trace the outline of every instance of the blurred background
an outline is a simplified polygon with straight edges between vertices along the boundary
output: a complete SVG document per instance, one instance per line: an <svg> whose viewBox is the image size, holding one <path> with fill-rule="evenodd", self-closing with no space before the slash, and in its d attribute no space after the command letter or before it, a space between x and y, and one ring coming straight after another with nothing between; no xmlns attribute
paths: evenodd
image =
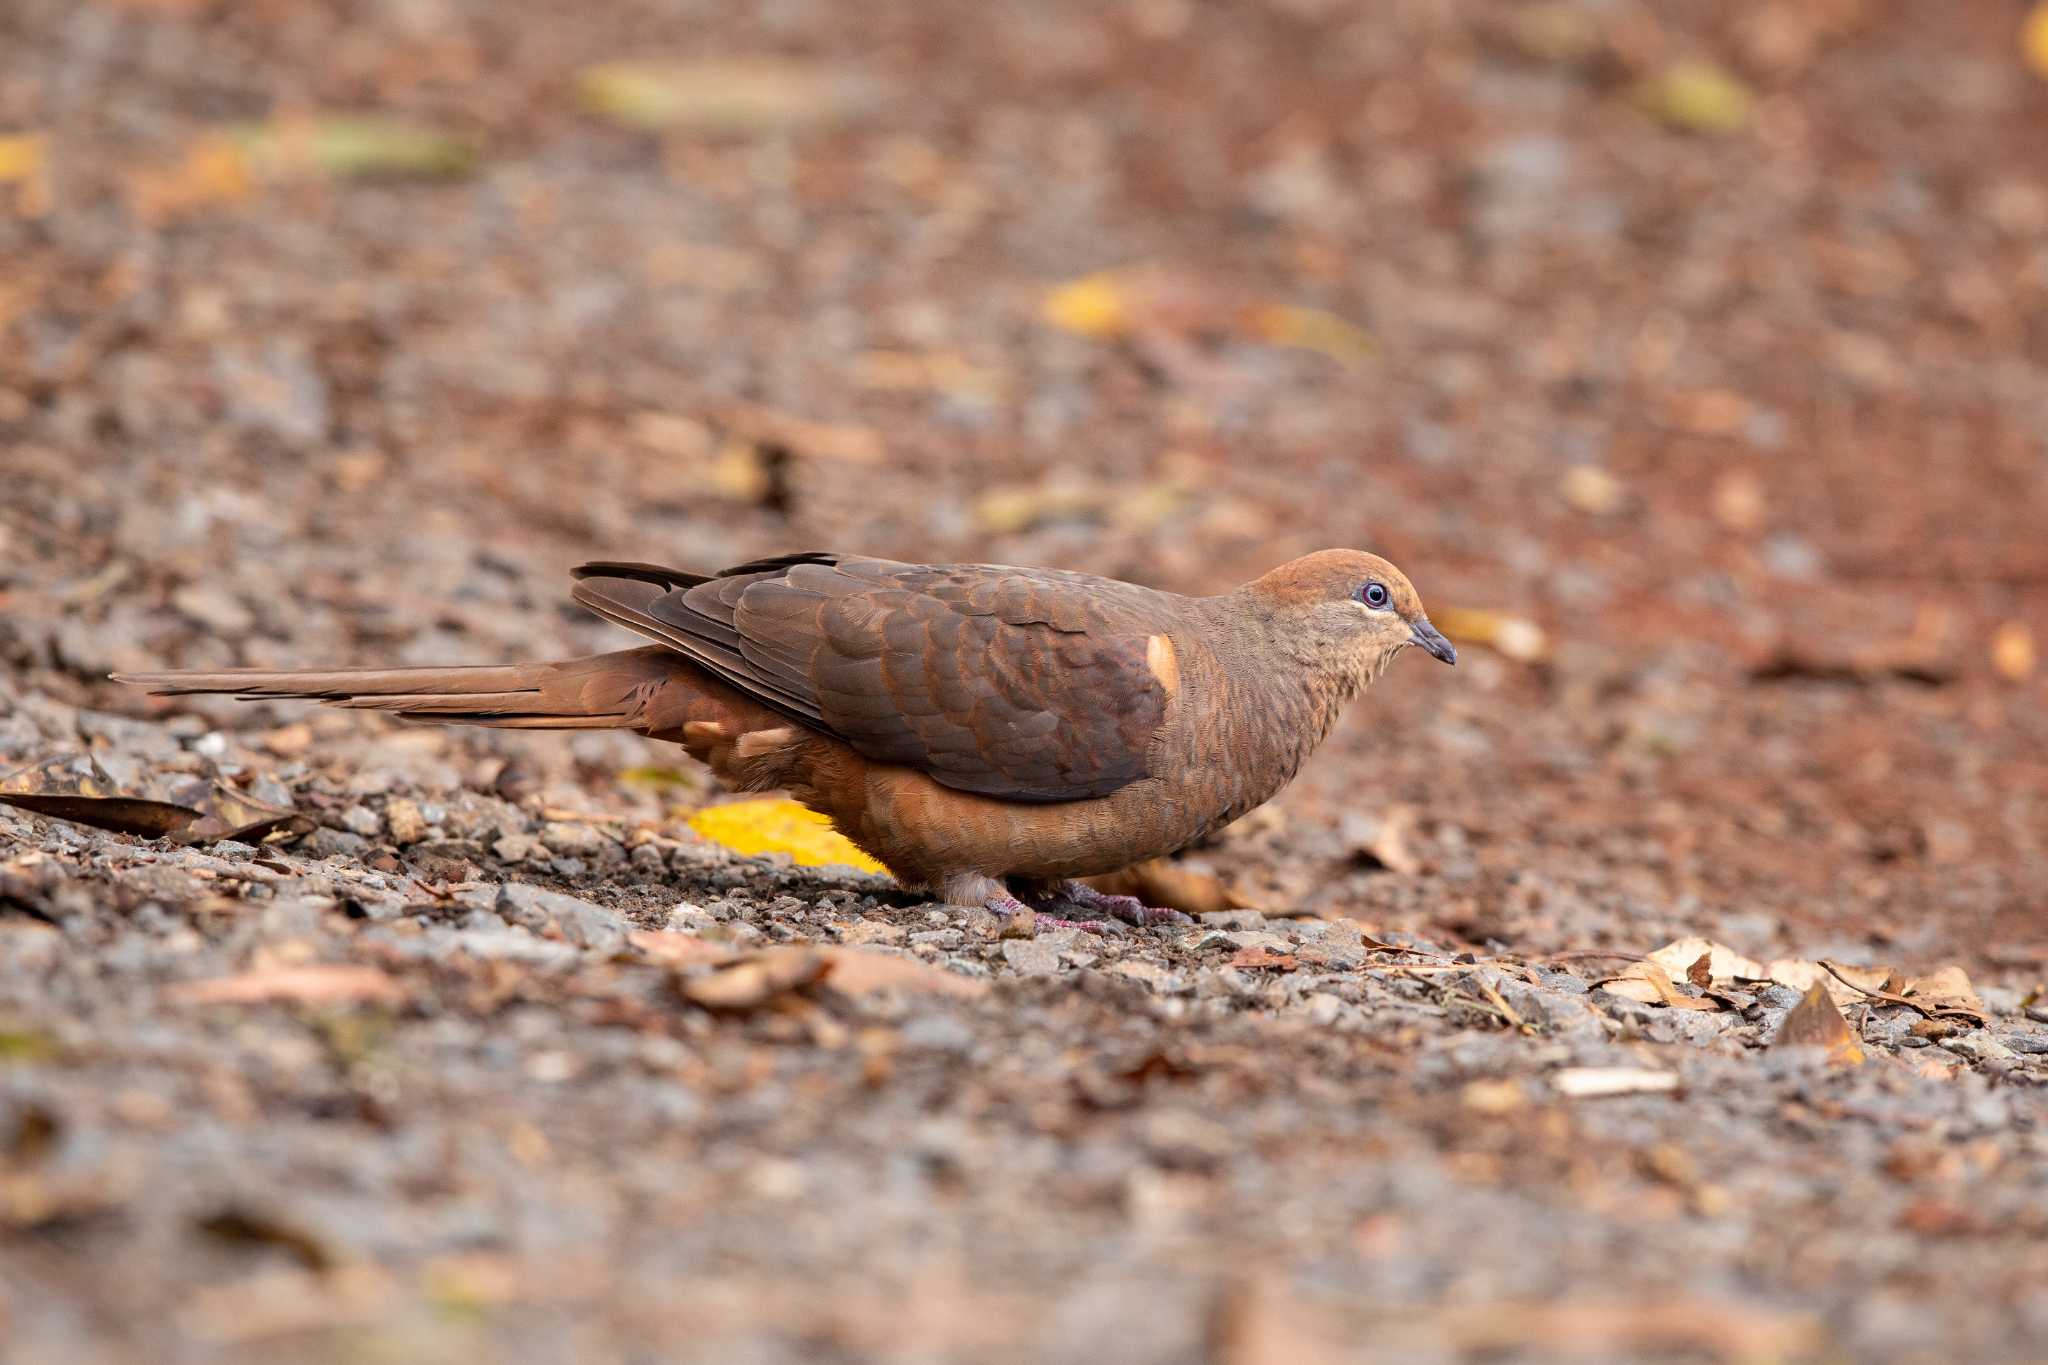
<svg viewBox="0 0 2048 1365"><path fill-rule="evenodd" d="M1301 551L1355 545L1393 558L1462 647L1456 672L1407 658L1363 701L1295 787L1201 859L1249 898L1517 953L1651 945L1701 932L1753 953L1952 963L2019 993L2048 960L2048 226L2048 13L2011 0L1128 0L1117 4L782 0L6 0L0 34L0 758L31 761L85 708L143 718L163 712L103 681L111 668L538 658L618 647L619 634L566 605L566 569L584 558L646 559L705 569L791 548L1076 567L1189 592L1219 592ZM214 713L267 768L339 752L357 792L504 785L508 765L583 805L658 812L617 777L656 758L631 738L464 734L421 741L363 719L225 706Z"/></svg>

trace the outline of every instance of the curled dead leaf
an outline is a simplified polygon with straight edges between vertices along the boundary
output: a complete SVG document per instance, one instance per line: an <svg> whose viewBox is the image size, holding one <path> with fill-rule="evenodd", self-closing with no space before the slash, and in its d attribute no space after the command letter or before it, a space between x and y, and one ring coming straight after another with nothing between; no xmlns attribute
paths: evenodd
<svg viewBox="0 0 2048 1365"><path fill-rule="evenodd" d="M822 980L833 967L831 958L812 948L786 946L771 948L707 974L678 979L677 989L684 999L706 1009L721 1012L741 1012L756 1009Z"/></svg>
<svg viewBox="0 0 2048 1365"><path fill-rule="evenodd" d="M984 994L988 989L988 982L895 953L847 948L820 949L830 963L829 987L846 995L864 995L888 991L968 997Z"/></svg>
<svg viewBox="0 0 2048 1365"><path fill-rule="evenodd" d="M1642 1003L1689 1010L1712 1011L1722 1008L1718 1002L1710 998L1693 997L1678 990L1670 974L1657 962L1646 959L1630 964L1614 975L1595 982L1594 986L1611 994Z"/></svg>
<svg viewBox="0 0 2048 1365"><path fill-rule="evenodd" d="M78 795L59 793L0 793L0 803L52 818L137 837L163 838L177 833L200 818L200 811L180 804L131 797Z"/></svg>
<svg viewBox="0 0 2048 1365"><path fill-rule="evenodd" d="M1695 935L1675 941L1649 953L1647 958L1671 973L1685 976L1704 988L1709 983L1692 978L1693 969L1703 957L1707 960L1706 972L1711 981L1759 980L1765 977L1763 965L1725 945Z"/></svg>
<svg viewBox="0 0 2048 1365"><path fill-rule="evenodd" d="M1808 1046L1822 1049L1831 1065L1846 1067L1861 1064L1866 1058L1860 1042L1837 1006L1824 987L1817 982L1787 1015L1771 1047Z"/></svg>
<svg viewBox="0 0 2048 1365"><path fill-rule="evenodd" d="M1176 909L1194 915L1237 909L1251 908L1251 904L1214 877L1165 859L1153 859L1115 873L1082 879L1089 885L1108 894L1133 896L1147 906Z"/></svg>
<svg viewBox="0 0 2048 1365"><path fill-rule="evenodd" d="M1447 607L1431 612L1432 620L1443 633L1457 644L1471 644L1488 648L1516 662L1537 663L1549 657L1548 635L1541 626L1528 619L1485 609Z"/></svg>

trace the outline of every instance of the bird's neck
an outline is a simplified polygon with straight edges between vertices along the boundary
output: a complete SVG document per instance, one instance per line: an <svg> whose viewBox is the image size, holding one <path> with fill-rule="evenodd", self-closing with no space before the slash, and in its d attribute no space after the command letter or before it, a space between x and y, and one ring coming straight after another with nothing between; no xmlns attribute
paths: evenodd
<svg viewBox="0 0 2048 1365"><path fill-rule="evenodd" d="M1203 636L1219 667L1207 683L1216 690L1215 705L1202 708L1214 730L1198 739L1206 758L1242 778L1218 824L1226 823L1277 794L1293 777L1330 732L1350 701L1384 670L1387 660L1361 657L1333 648L1333 642L1308 638L1272 614L1226 598L1205 599L1200 617Z"/></svg>

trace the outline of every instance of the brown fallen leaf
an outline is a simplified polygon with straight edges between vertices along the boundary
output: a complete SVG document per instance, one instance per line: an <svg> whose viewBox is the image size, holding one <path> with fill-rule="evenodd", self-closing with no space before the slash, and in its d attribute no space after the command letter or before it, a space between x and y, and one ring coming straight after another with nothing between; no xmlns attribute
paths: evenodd
<svg viewBox="0 0 2048 1365"><path fill-rule="evenodd" d="M1133 896L1148 906L1175 909L1194 915L1237 909L1253 908L1251 903L1212 876L1161 857L1110 874L1082 879L1089 885L1108 894Z"/></svg>
<svg viewBox="0 0 2048 1365"><path fill-rule="evenodd" d="M1223 965L1243 969L1267 969L1291 971L1299 964L1292 954L1275 954L1260 946L1241 948Z"/></svg>
<svg viewBox="0 0 2048 1365"><path fill-rule="evenodd" d="M222 1243L274 1246L285 1250L308 1270L328 1269L336 1260L333 1250L319 1237L286 1216L247 1206L231 1205L198 1219L195 1224L198 1231Z"/></svg>
<svg viewBox="0 0 2048 1365"><path fill-rule="evenodd" d="M1595 981L1594 987L1639 1003L1661 1005L1669 1008L1711 1011L1721 1009L1720 1003L1712 999L1689 996L1679 991L1668 972L1657 962L1646 959L1628 965L1615 975Z"/></svg>
<svg viewBox="0 0 2048 1365"><path fill-rule="evenodd" d="M1674 941L1648 954L1648 959L1671 973L1692 979L1692 970L1704 956L1707 960L1707 972L1711 981L1761 980L1766 976L1764 967L1755 960L1742 955L1725 945L1696 936ZM1694 984L1704 986L1709 983L1695 980Z"/></svg>
<svg viewBox="0 0 2048 1365"><path fill-rule="evenodd" d="M830 964L829 988L847 995L864 995L892 991L920 994L970 997L987 993L988 982L893 953L834 947L819 950Z"/></svg>
<svg viewBox="0 0 2048 1365"><path fill-rule="evenodd" d="M362 964L316 964L300 966L263 968L231 976L176 984L165 991L166 1000L186 1004L240 1004L282 1002L313 1005L355 1003L397 1004L406 997L399 983L380 969Z"/></svg>
<svg viewBox="0 0 2048 1365"><path fill-rule="evenodd" d="M1822 960L1817 964L1836 980L1856 991L1860 997L1910 1008L1928 1017L1969 1017L1980 1025L1987 1020L1986 1011L1961 968L1952 966L1911 982L1902 982L1895 969L1852 968ZM1877 970L1885 973L1879 984L1864 984Z"/></svg>
<svg viewBox="0 0 2048 1365"><path fill-rule="evenodd" d="M201 817L197 809L172 803L131 797L109 796L88 796L58 793L0 793L1 803L53 818L138 837L161 838L176 834Z"/></svg>
<svg viewBox="0 0 2048 1365"><path fill-rule="evenodd" d="M731 963L739 954L729 945L716 942L698 935L664 930L634 930L627 935L629 944L645 956L660 964L676 966Z"/></svg>
<svg viewBox="0 0 2048 1365"><path fill-rule="evenodd" d="M1452 606L1433 610L1430 616L1439 629L1456 644L1470 644L1488 648L1513 661L1532 664L1544 661L1550 653L1547 633L1535 621L1496 611Z"/></svg>
<svg viewBox="0 0 2048 1365"><path fill-rule="evenodd" d="M1371 834L1353 849L1353 857L1363 866L1380 868L1400 876L1414 876L1422 870L1422 862L1409 847L1408 838L1417 820L1413 807L1397 805L1389 808L1373 825Z"/></svg>
<svg viewBox="0 0 2048 1365"><path fill-rule="evenodd" d="M1893 679L1929 686L1949 685L1960 676L1955 649L1959 625L1953 610L1929 604L1919 610L1908 633L1879 632L1873 642L1854 637L1835 640L1805 636L1780 640L1773 651L1750 669L1750 679L1761 682L1796 680L1867 685Z"/></svg>
<svg viewBox="0 0 2048 1365"><path fill-rule="evenodd" d="M1970 1016L1981 1026L1988 1021L1988 1011L1973 987L1966 972L1961 967L1952 965L1907 981L1900 993L1915 1003L1916 1007L1937 1017Z"/></svg>
<svg viewBox="0 0 2048 1365"><path fill-rule="evenodd" d="M1900 984L1895 973L1889 967L1861 967L1833 963L1831 968L1817 961L1802 959L1775 959L1765 966L1764 975L1768 980L1803 992L1818 984L1825 989L1838 1007L1845 1007L1867 998L1871 990L1881 990Z"/></svg>
<svg viewBox="0 0 2048 1365"><path fill-rule="evenodd" d="M1834 1001L1822 985L1815 982L1798 1005L1789 1011L1771 1047L1804 1046L1821 1048L1832 1066L1847 1067L1861 1064L1866 1057L1859 1041Z"/></svg>
<svg viewBox="0 0 2048 1365"><path fill-rule="evenodd" d="M721 1012L742 1012L756 1009L822 980L834 967L831 958L814 948L782 946L768 949L705 975L679 978L676 988L684 999L706 1009Z"/></svg>

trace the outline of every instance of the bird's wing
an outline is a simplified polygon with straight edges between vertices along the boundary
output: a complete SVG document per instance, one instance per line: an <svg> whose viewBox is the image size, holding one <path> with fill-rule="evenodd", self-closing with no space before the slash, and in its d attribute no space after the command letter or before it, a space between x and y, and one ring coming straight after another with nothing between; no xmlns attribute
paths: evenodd
<svg viewBox="0 0 2048 1365"><path fill-rule="evenodd" d="M1173 599L1132 585L1061 571L982 565L920 565L811 553L752 563L708 579L647 566L601 565L579 570L575 597L608 618L669 646L767 706L840 739L866 758L917 768L948 787L1015 801L1050 802L1104 796L1148 774L1150 744L1164 720L1168 690L1152 669L1152 636L1161 632Z"/></svg>

